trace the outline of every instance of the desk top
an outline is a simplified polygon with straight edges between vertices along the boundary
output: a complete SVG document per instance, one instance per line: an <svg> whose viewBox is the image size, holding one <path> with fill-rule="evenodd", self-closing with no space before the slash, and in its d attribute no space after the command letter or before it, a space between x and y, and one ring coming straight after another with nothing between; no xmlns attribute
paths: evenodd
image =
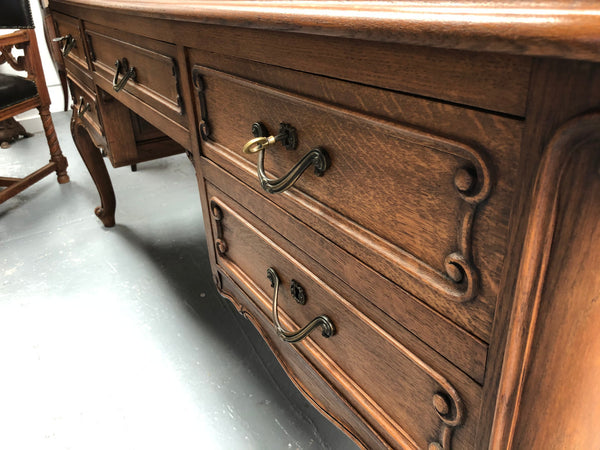
<svg viewBox="0 0 600 450"><path fill-rule="evenodd" d="M156 0L130 0L126 2L114 0L55 0L54 4L66 3L105 9L117 9L124 13L164 19L281 30L324 35L468 50L578 59L600 62L600 2L593 0L568 1L564 0L531 1L478 1L474 0L413 2L405 1L352 1L328 0L298 1L264 0L258 1Z"/></svg>

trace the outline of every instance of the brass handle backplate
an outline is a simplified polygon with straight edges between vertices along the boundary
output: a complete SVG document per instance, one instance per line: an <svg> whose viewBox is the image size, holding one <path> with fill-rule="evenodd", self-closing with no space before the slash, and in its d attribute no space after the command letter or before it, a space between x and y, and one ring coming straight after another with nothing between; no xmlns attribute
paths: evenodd
<svg viewBox="0 0 600 450"><path fill-rule="evenodd" d="M279 133L275 136L263 136L267 134L265 126L258 122L252 125L252 131L255 137L247 142L241 151L246 154L259 153L257 166L258 178L262 188L269 193L277 193L285 191L294 185L297 180L310 165L314 165L314 172L316 176L322 176L330 165L330 161L329 156L325 149L318 147L314 148L301 158L288 173L280 178L274 179L269 179L266 175L264 167L264 158L265 150L279 142L288 149L295 149L297 146L297 137L296 130L288 124L281 123Z"/></svg>
<svg viewBox="0 0 600 450"><path fill-rule="evenodd" d="M116 66L115 74L113 80L113 89L118 92L125 86L129 79L133 80L135 81L137 76L135 67L129 67L129 64L126 58L121 58L123 59L115 61L115 68ZM123 77L119 82L119 74L124 73Z"/></svg>
<svg viewBox="0 0 600 450"><path fill-rule="evenodd" d="M54 38L53 41L54 42L64 43L61 49L62 55L66 57L71 51L74 47L76 43L76 40L69 34L66 35L61 37Z"/></svg>
<svg viewBox="0 0 600 450"><path fill-rule="evenodd" d="M295 332L287 331L281 325L278 316L278 297L280 282L278 275L273 268L267 268L267 276L274 290L273 297L273 307L272 311L273 319L278 335L286 342L294 343L300 341L309 335L313 330L319 326L322 328L322 335L327 338L332 337L335 333L335 327L327 315L320 315L307 324L306 326Z"/></svg>

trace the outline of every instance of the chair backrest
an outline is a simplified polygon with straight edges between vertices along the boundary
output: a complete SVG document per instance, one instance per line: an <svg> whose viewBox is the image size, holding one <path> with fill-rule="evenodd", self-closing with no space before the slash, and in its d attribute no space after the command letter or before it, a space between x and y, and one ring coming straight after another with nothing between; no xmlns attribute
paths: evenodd
<svg viewBox="0 0 600 450"><path fill-rule="evenodd" d="M27 28L34 28L34 24L31 13L29 2L28 0L2 0L0 6L0 28L20 29Z"/></svg>

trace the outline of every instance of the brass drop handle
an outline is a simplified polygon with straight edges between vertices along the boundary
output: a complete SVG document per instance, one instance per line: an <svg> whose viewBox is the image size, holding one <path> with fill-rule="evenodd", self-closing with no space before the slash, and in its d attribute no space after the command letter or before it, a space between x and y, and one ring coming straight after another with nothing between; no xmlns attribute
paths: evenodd
<svg viewBox="0 0 600 450"><path fill-rule="evenodd" d="M136 81L136 76L137 76L135 67L130 67L126 58L122 58L122 60L118 60L114 63L116 68L115 73L113 80L113 88L117 93L125 86L129 79ZM119 75L124 72L123 78L119 81Z"/></svg>
<svg viewBox="0 0 600 450"><path fill-rule="evenodd" d="M271 285L274 289L273 300L273 319L278 335L286 342L294 343L300 341L309 335L313 330L319 326L322 328L322 334L325 338L329 338L335 334L335 327L327 315L320 315L307 324L306 326L295 332L291 332L284 329L279 322L278 313L278 297L280 281L278 276L273 268L267 268L267 276L271 283Z"/></svg>
<svg viewBox="0 0 600 450"><path fill-rule="evenodd" d="M284 147L291 150L296 148L297 144L297 139L296 130L288 124L281 123L279 133L275 136L271 136L265 137L266 129L263 124L256 122L252 127L252 131L255 137L246 143L241 151L247 154L258 153L258 162L257 166L258 178L262 188L267 192L272 193L277 193L285 191L294 185L297 180L310 165L314 165L314 172L316 176L322 176L330 165L330 161L329 156L325 149L318 147L314 148L301 158L299 162L294 165L286 175L276 179L269 179L266 175L264 167L264 161L265 149L280 141Z"/></svg>
<svg viewBox="0 0 600 450"><path fill-rule="evenodd" d="M85 103L85 106L84 104L84 100L83 96L79 96L79 103L77 109L77 114L79 118L83 118L84 114L91 109L91 107L90 103Z"/></svg>
<svg viewBox="0 0 600 450"><path fill-rule="evenodd" d="M64 44L61 49L62 55L66 57L71 51L74 47L76 43L76 40L69 34L66 35L61 37L53 38L53 42L65 43Z"/></svg>

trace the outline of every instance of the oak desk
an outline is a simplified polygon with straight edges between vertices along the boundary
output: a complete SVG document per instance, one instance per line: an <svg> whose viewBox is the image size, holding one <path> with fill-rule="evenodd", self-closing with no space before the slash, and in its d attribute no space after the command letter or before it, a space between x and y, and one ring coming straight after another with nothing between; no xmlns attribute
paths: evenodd
<svg viewBox="0 0 600 450"><path fill-rule="evenodd" d="M300 390L327 416L366 448L596 448L600 446L600 327L600 7L597 2L549 0L541 7L534 2L445 2L265 1L51 0L53 19L61 42L73 97L72 135L100 193L101 205L95 212L106 226L114 225L115 196L100 152L104 150L115 167L186 151L196 169L215 282L220 292L256 325Z"/></svg>

